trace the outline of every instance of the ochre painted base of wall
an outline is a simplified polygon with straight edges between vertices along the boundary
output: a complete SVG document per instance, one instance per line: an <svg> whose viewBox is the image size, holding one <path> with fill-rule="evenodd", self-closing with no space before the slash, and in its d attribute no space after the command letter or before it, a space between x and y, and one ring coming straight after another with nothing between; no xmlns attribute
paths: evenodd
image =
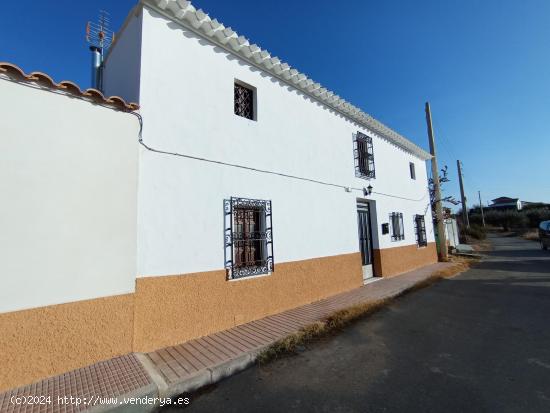
<svg viewBox="0 0 550 413"><path fill-rule="evenodd" d="M376 275L387 277L396 275L422 267L434 263L438 262L437 252L435 243L430 243L425 247L420 248L416 245L410 245L406 246L373 250L374 256L374 270Z"/></svg>
<svg viewBox="0 0 550 413"><path fill-rule="evenodd" d="M174 276L161 276L141 278L136 279L134 334L134 351L149 351L162 347L176 344L267 316L361 286L362 282L361 260L360 253L350 254L277 264L274 272L270 275L232 281L227 281L225 270Z"/></svg>
<svg viewBox="0 0 550 413"><path fill-rule="evenodd" d="M63 304L0 314L0 391L32 382L47 377L127 353L132 351L133 294L129 294Z"/></svg>
<svg viewBox="0 0 550 413"><path fill-rule="evenodd" d="M137 278L135 293L0 314L0 391L7 389L133 351L149 351L206 335L362 286L361 253L343 255L277 264L273 274L227 282L225 270L181 275ZM433 243L424 248L409 246L374 250L375 270L377 275L393 276L437 261L436 247Z"/></svg>

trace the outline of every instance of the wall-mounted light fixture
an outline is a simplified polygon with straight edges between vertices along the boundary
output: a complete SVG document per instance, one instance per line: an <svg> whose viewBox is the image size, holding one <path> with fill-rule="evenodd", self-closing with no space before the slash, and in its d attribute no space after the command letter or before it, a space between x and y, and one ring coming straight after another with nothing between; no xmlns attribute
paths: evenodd
<svg viewBox="0 0 550 413"><path fill-rule="evenodd" d="M372 194L372 190L373 188L370 184L367 188L363 188L363 192L364 196L368 196Z"/></svg>

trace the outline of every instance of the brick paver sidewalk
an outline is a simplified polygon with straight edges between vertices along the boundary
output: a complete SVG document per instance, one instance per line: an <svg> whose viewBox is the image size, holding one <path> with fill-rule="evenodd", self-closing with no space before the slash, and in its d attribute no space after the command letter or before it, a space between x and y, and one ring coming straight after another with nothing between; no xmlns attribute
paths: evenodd
<svg viewBox="0 0 550 413"><path fill-rule="evenodd" d="M261 351L278 340L307 325L325 318L335 311L357 304L395 296L438 271L452 264L438 263L394 277L376 280L359 288L258 320L174 346L164 348L145 354L129 354L69 372L0 394L0 412L76 412L89 409L97 411L115 410L115 406L96 406L56 403L59 396L78 397L88 400L99 397L150 396L171 397L217 381L250 365ZM53 403L43 405L13 404L13 397L25 395L52 395ZM136 408L132 411L143 411L152 410L153 406Z"/></svg>

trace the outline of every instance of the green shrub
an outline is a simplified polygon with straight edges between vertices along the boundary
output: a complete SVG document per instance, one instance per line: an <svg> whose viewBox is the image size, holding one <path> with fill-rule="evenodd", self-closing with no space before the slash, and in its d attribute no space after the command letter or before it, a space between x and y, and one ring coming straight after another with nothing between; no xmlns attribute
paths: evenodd
<svg viewBox="0 0 550 413"><path fill-rule="evenodd" d="M484 228L478 225L473 224L475 225L470 225L470 227L469 228L465 227L461 229L461 234L462 238L466 241L468 237L473 238L478 240L482 240L486 238L486 232Z"/></svg>
<svg viewBox="0 0 550 413"><path fill-rule="evenodd" d="M489 210L485 212L485 220L487 224L494 226L501 227L507 231L513 228L523 228L527 226L529 222L528 218L524 213L514 210Z"/></svg>
<svg viewBox="0 0 550 413"><path fill-rule="evenodd" d="M546 207L527 207L521 211L511 210L496 210L492 209L484 210L484 216L486 224L493 226L500 227L507 231L512 229L523 228L537 228L540 222L550 220L550 208ZM476 212L469 215L469 220L471 225L475 225L482 226L482 221L481 214L476 211Z"/></svg>
<svg viewBox="0 0 550 413"><path fill-rule="evenodd" d="M482 218L480 213L474 213L469 215L469 221L471 225L475 225L480 226L482 225Z"/></svg>
<svg viewBox="0 0 550 413"><path fill-rule="evenodd" d="M518 211L512 210L505 210L503 216L503 227L505 230L509 230L513 228L522 228L527 226L528 220L526 216L522 213Z"/></svg>
<svg viewBox="0 0 550 413"><path fill-rule="evenodd" d="M529 228L537 228L540 222L550 220L550 209L546 208L533 208L522 211L528 220L527 224Z"/></svg>

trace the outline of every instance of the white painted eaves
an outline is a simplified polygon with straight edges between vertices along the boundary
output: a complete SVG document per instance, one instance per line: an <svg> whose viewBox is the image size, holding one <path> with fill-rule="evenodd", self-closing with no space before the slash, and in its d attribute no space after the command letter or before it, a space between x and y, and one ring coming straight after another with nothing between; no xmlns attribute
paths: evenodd
<svg viewBox="0 0 550 413"><path fill-rule="evenodd" d="M343 115L400 147L424 160L431 159L430 154L404 137L318 83L310 79L305 75L259 47L216 20L211 18L204 12L195 8L190 1L182 0L141 0L141 2L155 11L212 42L281 80Z"/></svg>

